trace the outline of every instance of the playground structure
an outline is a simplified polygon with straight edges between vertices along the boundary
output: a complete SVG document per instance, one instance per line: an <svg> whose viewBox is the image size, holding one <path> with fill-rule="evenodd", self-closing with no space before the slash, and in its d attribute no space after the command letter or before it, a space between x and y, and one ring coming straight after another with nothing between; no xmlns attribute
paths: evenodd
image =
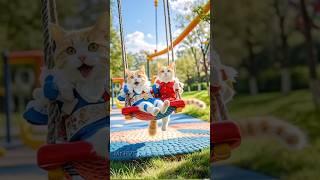
<svg viewBox="0 0 320 180"><path fill-rule="evenodd" d="M5 106L6 131L6 144L10 145L12 140L12 136L11 132L12 126L12 108L11 110L13 99L13 94L18 97L18 111L22 111L25 105L24 100L26 96L30 96L31 92L34 87L39 86L39 81L33 77L39 77L43 60L43 55L41 51L23 51L19 52L14 52L8 53L4 52L3 55L4 69L3 74L5 81L4 88L1 88L0 96L5 96ZM19 130L19 136L23 144L35 150L39 148L43 144L45 140L44 133L43 131L39 132L39 129L35 127L30 125L23 121L18 122ZM32 71L19 71L15 72L15 77L11 78L11 66L20 66L20 65L24 66L27 65L32 66ZM14 84L11 81L12 78L14 80Z"/></svg>
<svg viewBox="0 0 320 180"><path fill-rule="evenodd" d="M124 104L122 103L118 100L113 97L117 97L116 96L115 88L117 84L120 86L119 88L123 86L124 80L123 78L111 78L111 92L112 90L111 103L112 107L116 106L116 107L120 109L124 107Z"/></svg>

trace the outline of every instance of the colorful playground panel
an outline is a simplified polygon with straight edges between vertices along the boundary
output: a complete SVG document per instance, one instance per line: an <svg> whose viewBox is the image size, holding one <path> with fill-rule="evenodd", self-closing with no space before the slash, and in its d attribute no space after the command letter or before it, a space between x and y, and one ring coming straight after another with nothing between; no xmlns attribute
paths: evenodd
<svg viewBox="0 0 320 180"><path fill-rule="evenodd" d="M205 148L209 148L210 144L210 129L209 123L203 121L184 114L173 114L171 117L171 121L167 131L161 131L161 121L158 121L159 128L157 134L154 136L149 136L147 128L149 123L148 122L135 119L126 121L119 110L113 110L111 114L111 123L110 125L111 129L110 160L131 160L154 157L165 156L172 156L191 153Z"/></svg>

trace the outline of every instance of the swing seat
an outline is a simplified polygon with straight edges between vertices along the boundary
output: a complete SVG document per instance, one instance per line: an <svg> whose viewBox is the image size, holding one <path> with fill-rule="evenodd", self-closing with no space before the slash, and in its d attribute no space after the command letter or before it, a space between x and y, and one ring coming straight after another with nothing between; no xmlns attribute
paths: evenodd
<svg viewBox="0 0 320 180"><path fill-rule="evenodd" d="M220 122L216 122L212 124L210 129L211 139L211 147L213 147L213 161L222 160L229 158L231 153L231 150L237 148L241 143L241 135L239 127L233 122L231 121L224 121Z"/></svg>
<svg viewBox="0 0 320 180"><path fill-rule="evenodd" d="M83 141L77 141L79 142L74 142L59 144L50 144L44 145L40 147L37 153L37 162L39 167L43 169L48 170L56 169L61 167L69 162L76 161L82 161L94 158L98 157L97 156L93 150L92 145L87 142Z"/></svg>
<svg viewBox="0 0 320 180"><path fill-rule="evenodd" d="M185 102L182 100L172 100L174 101L170 101L170 105L165 113L160 113L156 116L154 116L149 113L144 112L140 111L138 107L137 106L133 106L127 107L122 108L122 113L125 117L126 120L129 120L133 118L134 117L138 119L147 121L150 120L158 120L168 116L172 113L175 112L181 112L181 111L185 106Z"/></svg>

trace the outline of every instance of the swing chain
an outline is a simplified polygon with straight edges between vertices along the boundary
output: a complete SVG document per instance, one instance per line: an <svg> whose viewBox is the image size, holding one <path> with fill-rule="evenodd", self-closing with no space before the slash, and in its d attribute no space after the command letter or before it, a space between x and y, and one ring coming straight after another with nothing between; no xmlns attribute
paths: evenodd
<svg viewBox="0 0 320 180"><path fill-rule="evenodd" d="M124 41L124 35L123 26L122 11L121 0L117 0L118 14L119 25L120 33L120 41L121 47L122 59L124 71L124 81L126 81L126 71L128 68L127 58L126 53L126 49Z"/></svg>

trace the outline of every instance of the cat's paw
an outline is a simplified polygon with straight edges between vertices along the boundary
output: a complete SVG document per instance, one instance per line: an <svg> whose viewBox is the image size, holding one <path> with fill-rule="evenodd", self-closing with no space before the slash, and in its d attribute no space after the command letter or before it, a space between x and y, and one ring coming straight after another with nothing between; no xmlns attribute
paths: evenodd
<svg viewBox="0 0 320 180"><path fill-rule="evenodd" d="M169 100L165 100L161 109L161 113L164 114L167 110L170 105L170 101Z"/></svg>
<svg viewBox="0 0 320 180"><path fill-rule="evenodd" d="M160 110L160 108L156 107L154 107L152 111L152 115L155 116L157 116L159 114Z"/></svg>
<svg viewBox="0 0 320 180"><path fill-rule="evenodd" d="M43 88L43 92L45 97L51 101L52 101L56 100L59 94L59 91L57 86L55 82L54 81L54 77L52 75L48 75L45 79L44 85Z"/></svg>

